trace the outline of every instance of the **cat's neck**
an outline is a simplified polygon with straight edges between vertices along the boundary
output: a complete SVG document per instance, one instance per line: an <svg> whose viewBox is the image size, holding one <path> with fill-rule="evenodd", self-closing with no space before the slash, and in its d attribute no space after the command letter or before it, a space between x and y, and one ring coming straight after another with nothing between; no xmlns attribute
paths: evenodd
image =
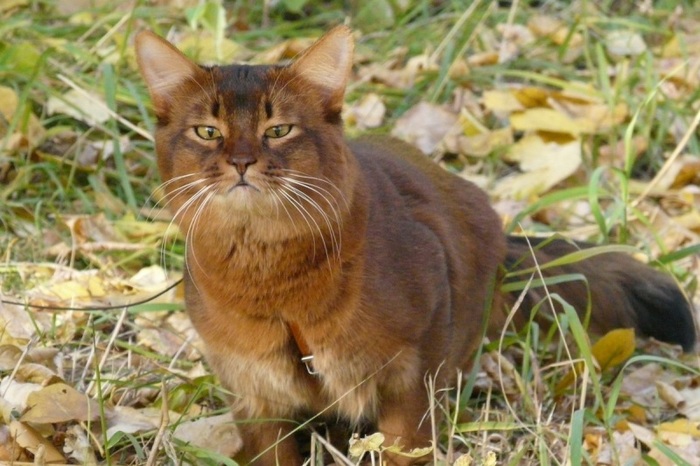
<svg viewBox="0 0 700 466"><path fill-rule="evenodd" d="M283 210L278 214L265 217L252 214L233 217L215 209L203 214L199 222L203 227L191 229L187 243L187 267L200 292L218 303L214 307L239 310L260 317L280 317L287 320L296 320L296 316L313 319L326 312L325 303L347 278L348 268L356 263L364 246L369 200L363 180L357 176L356 162L350 154L350 168L346 182L337 188L343 191L344 205L335 212L304 219L302 214L295 218ZM326 295L320 300L319 293Z"/></svg>

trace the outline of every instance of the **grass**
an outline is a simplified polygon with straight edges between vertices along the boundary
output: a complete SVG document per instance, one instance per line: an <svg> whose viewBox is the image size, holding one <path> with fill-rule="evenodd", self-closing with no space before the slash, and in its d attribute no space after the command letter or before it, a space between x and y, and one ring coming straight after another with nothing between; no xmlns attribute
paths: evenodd
<svg viewBox="0 0 700 466"><path fill-rule="evenodd" d="M70 1L19 1L0 5L0 237L2 297L48 306L102 306L144 299L171 283L149 267L161 265L174 277L182 270L183 244L169 226L169 216L153 207L160 197L150 134L154 127L146 92L135 68L131 33L145 28L191 41L193 53L215 58L235 49L236 60L254 59L285 39L316 36L331 25L348 19L358 31L358 72L374 63L401 72L409 58L425 54L427 66L410 88L387 84L378 78L354 80L346 98L351 105L369 93L377 93L388 108L383 125L370 131L386 133L420 100L449 105L458 90L476 101L485 91L527 87L550 99L579 82L607 108L626 107L622 122L580 136L583 162L577 172L546 192L532 192L519 201L517 213L503 212L506 230L566 234L600 243L620 243L636 245L674 275L691 296L697 296L698 272L698 191L700 142L697 130L700 87L688 71L700 54L692 21L700 11L691 1L658 0L647 10L611 1L547 2L533 7L524 2L448 1L381 2L375 13L360 7L344 9L344 2L284 1L266 11L259 2L203 2L190 9L140 2L117 8L109 6L70 12ZM0 366L3 382L43 383L55 376L99 401L101 412L94 421L67 419L46 435L56 444L85 445L73 462L108 464L223 464L221 455L178 441L171 431L187 420L225 411L225 395L202 365L200 349L183 316L179 290L150 303L116 310L50 312L25 306L0 305L0 344L17 352ZM661 364L664 376L684 390L698 374L698 357L680 357L673 348L646 346L652 356L635 356L623 366L597 372L589 341L576 314L569 309L551 329L533 324L519 333L505 332L501 341L486 343L481 352L481 369L465 377L464 386L432 409L445 411L448 422L436 429L436 442L451 460L466 452L479 464L584 464L592 464L610 444L630 445L626 424L633 421L650 429L684 415L657 398L653 406L642 406L620 389L628 374L650 364ZM485 156L452 153L441 162L453 171L476 166L490 191L519 167L504 156L510 147L497 146ZM502 36L503 25L525 26L540 14L560 21L558 34L541 36L501 61L511 43ZM645 464L662 464L664 457L683 465L677 449L658 438L647 444L638 437L631 447ZM136 409L147 427L108 436L105 427L115 406ZM630 56L614 56L607 47L610 31L634 32L644 39L648 49ZM649 191L649 182L684 155L683 174L665 192ZM488 132L508 126L508 118L478 106L472 117ZM0 434L16 433L18 414L3 408ZM584 368L562 394L556 388L578 362ZM35 448L12 452L17 464L34 460ZM32 376L23 369L28 361L50 372ZM615 465L629 458L627 450L612 449ZM326 450L322 437L314 436L314 451Z"/></svg>

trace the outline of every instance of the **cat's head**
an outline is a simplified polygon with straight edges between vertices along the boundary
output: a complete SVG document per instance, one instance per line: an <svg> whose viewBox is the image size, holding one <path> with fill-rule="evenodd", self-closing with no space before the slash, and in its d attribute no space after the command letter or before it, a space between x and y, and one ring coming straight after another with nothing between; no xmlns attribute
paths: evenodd
<svg viewBox="0 0 700 466"><path fill-rule="evenodd" d="M290 65L268 66L235 65L206 67L195 64L167 41L150 32L142 32L135 38L138 63L149 90L157 120L156 145L159 168L170 204L180 225L189 229L197 215L222 222L257 222L282 218L294 225L318 225L322 231L325 225L336 221L348 189L348 156L343 139L341 113L345 89L352 64L353 42L350 30L340 25L327 33Z"/></svg>

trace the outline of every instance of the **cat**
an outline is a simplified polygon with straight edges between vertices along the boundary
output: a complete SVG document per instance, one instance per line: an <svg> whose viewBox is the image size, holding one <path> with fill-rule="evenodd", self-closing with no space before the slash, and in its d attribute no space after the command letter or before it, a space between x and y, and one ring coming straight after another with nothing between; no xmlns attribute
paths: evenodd
<svg viewBox="0 0 700 466"><path fill-rule="evenodd" d="M518 294L492 293L505 265L533 266L532 249L540 265L584 246L557 239L549 243L513 237L507 238L485 192L459 177L449 174L407 144L382 136L345 141L341 111L352 66L354 42L350 28L338 25L287 66L198 66L165 40L146 30L135 38L138 65L148 88L157 120L155 139L158 165L171 209L187 241L185 280L186 306L193 324L205 342L208 362L231 395L231 409L240 426L244 447L238 459L258 465L299 465L303 461L292 434L296 422L321 413L353 424L370 423L385 435L385 446L399 442L404 448L427 447L432 439L430 422L424 420L430 402L423 382L428 375L441 387L452 386L458 370L468 371L486 328L501 329L504 308L513 306ZM690 306L672 279L620 253L610 253L545 272L585 274L592 299L591 330L602 331L618 327L634 327L641 333L693 349L696 335ZM589 290L581 281L557 285L550 288L585 313ZM389 464L406 465L420 460L388 455ZM533 288L523 304L535 305L541 293ZM529 308L518 319L526 322Z"/></svg>

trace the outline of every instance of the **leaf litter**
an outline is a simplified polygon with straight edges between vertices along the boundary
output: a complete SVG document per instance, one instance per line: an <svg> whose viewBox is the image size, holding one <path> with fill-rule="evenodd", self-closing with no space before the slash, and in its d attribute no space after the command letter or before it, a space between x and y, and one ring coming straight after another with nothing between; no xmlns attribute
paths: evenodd
<svg viewBox="0 0 700 466"><path fill-rule="evenodd" d="M534 202L583 183L596 163L611 169L602 182L614 184L614 170L625 170L627 157L640 162L652 149L669 161L673 146L658 147L666 139L677 145L690 127L690 118L676 117L661 126L663 134L640 130L629 140L607 136L628 123L647 95L612 100L585 69L573 79L558 80L556 72L531 71L532 79L507 79L492 68L530 58L564 64L577 63L586 52L585 28L606 17L589 4L577 3L570 10L592 21L575 27L564 15L535 13L517 23L480 24L481 40L443 69L440 41L419 43L420 49L402 44L382 55L364 44L361 30L355 74L344 115L351 134L378 129L408 141L449 169L487 189L507 223ZM182 289L175 289L121 323L104 312L33 310L21 304L0 303L0 412L0 461L29 461L97 463L105 456L103 438L113 440L125 435L154 436L162 421L161 396L171 397L170 421L177 420L171 435L181 442L229 455L241 446L228 414L214 415L210 408L222 406L223 395L205 381L201 344L181 309ZM518 370L527 354L516 347L483 353L475 391L488 394L479 423L463 424L463 433L475 429L495 442L463 449L453 464L495 464L518 450L495 441L504 424L494 424L488 416L510 420L509 409L548 409L551 421L540 419L543 435L560 435L558 420L580 395L592 371L608 384L620 381L619 397L615 410L619 420L612 431L588 425L580 443L592 464L638 464L646 455L661 464L672 464L673 453L693 465L700 459L700 388L697 359L653 342L644 351L695 368L679 371L656 361L639 361L624 367L634 345L628 334L610 333L591 346L597 368L559 364L546 349L532 379ZM3 298L50 307L120 305L132 312L131 304L166 288L176 280L182 263L167 267L162 256L182 254L172 249L181 239L164 213L149 212L158 222L130 216L123 200L93 176L89 183L102 213L84 213L82 200L59 208L54 231L35 235L36 218L25 212L4 223L18 240L39 237L43 258L54 262L13 260L15 250L6 245L6 259L0 269ZM73 79L81 84L28 105L15 88L0 85L0 195L8 200L27 172L21 157L95 173L125 154L130 167L143 174L149 191L155 187L152 167L142 166L144 131L109 133L115 114L108 110L106 89L94 81ZM657 103L684 106L700 83L700 24L689 16L671 14L667 20L675 26L661 40L638 27L599 31L608 66L600 71L612 82L624 82L645 56L658 77ZM658 180L636 173L628 183L631 194L647 193L635 207L644 215L629 219L628 227L654 257L700 243L700 163L691 146L673 160ZM205 62L244 60L268 64L292 58L314 41L311 33L285 40L269 40L265 48L255 41L217 36L204 24L196 31L181 24L173 26L174 40ZM529 231L569 231L573 238L588 239L595 234L593 210L587 202L574 200L551 205L523 218L519 227ZM453 84L449 95L406 99L398 112L395 98L443 75ZM121 37L108 37L92 50L104 66L118 64ZM674 265L674 271L696 290L700 261L693 253ZM116 97L124 120L140 122L132 97L124 90ZM356 439L355 449L379 453L375 437ZM27 8L28 2L10 2L0 12ZM74 10L73 26L94 21ZM167 394L158 387L162 380L169 380ZM168 5L175 16L183 14L179 6ZM601 207L612 212L615 204L606 200ZM15 68L30 67L30 62L17 60ZM68 45L45 39L65 52ZM133 61L126 60L128 72L135 73ZM547 447L559 455L556 441ZM105 415L105 424L91 422ZM82 134L85 127L102 128ZM34 45L26 54L40 53Z"/></svg>

